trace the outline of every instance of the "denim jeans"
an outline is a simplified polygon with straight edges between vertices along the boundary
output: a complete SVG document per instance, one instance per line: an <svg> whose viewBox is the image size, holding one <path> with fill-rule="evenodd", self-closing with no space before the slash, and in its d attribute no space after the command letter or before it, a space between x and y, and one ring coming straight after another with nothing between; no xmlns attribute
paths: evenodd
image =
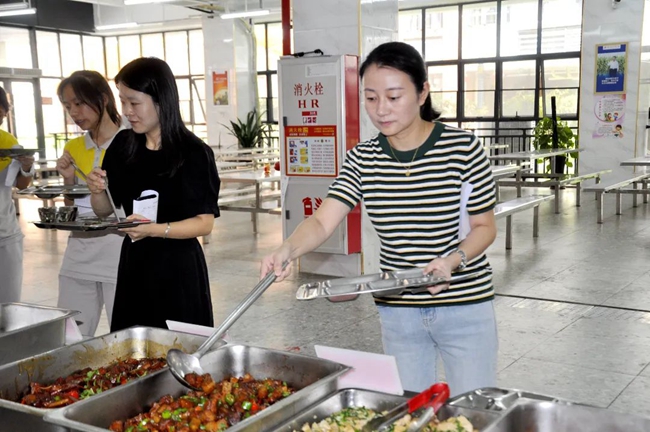
<svg viewBox="0 0 650 432"><path fill-rule="evenodd" d="M496 378L498 343L497 330L493 302L489 301L481 303L457 306L427 307L395 307L378 305L382 329L382 340L385 353L396 358L400 378L404 389L418 392L426 389L438 380L436 363L439 354L442 358L446 377L452 396L483 387L496 387Z"/></svg>

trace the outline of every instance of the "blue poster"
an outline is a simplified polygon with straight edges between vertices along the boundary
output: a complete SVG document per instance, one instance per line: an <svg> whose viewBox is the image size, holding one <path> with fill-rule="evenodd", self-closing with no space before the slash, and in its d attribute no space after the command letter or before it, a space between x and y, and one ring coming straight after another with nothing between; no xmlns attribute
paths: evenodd
<svg viewBox="0 0 650 432"><path fill-rule="evenodd" d="M597 45L596 68L596 78L595 93L625 93L625 80L627 51L626 53L627 43L609 44Z"/></svg>

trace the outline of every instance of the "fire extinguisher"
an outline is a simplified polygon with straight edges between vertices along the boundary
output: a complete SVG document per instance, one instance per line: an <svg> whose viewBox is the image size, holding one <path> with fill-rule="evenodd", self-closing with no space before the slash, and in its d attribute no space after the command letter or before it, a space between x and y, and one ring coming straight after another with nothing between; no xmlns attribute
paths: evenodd
<svg viewBox="0 0 650 432"><path fill-rule="evenodd" d="M306 197L302 199L303 203L303 209L304 217L306 218L312 215L313 215L313 207L312 198L310 197Z"/></svg>

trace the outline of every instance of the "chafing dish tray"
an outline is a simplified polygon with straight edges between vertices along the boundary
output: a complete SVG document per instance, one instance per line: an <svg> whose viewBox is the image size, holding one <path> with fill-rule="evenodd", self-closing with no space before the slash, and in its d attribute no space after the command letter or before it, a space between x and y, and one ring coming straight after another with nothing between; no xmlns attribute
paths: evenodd
<svg viewBox="0 0 650 432"><path fill-rule="evenodd" d="M36 221L32 222L36 227L44 229L54 229L70 231L89 231L112 230L137 226L151 223L151 221L124 221L118 222L115 220L106 220L102 221L97 218L81 218L70 222L46 222Z"/></svg>
<svg viewBox="0 0 650 432"><path fill-rule="evenodd" d="M357 277L334 279L304 284L299 287L295 297L299 300L312 300L318 298L349 297L353 298L360 294L370 293L374 295L385 296L396 295L406 291L413 293L421 292L432 286L449 282L445 279L431 274L425 274L423 268L415 268L406 270L385 272ZM471 279L483 275L485 271L456 275L452 275L451 283Z"/></svg>
<svg viewBox="0 0 650 432"><path fill-rule="evenodd" d="M409 395L400 396L359 389L344 389L312 405L305 410L290 418L277 428L272 431L277 432L284 432L301 431L304 424L318 422L329 416L347 408L356 407L364 407L379 412L389 410L409 399ZM458 407L444 405L436 416L442 420L455 416L462 415L469 419L473 426L481 431L500 417L498 413L474 410Z"/></svg>
<svg viewBox="0 0 650 432"><path fill-rule="evenodd" d="M0 303L0 365L25 358L63 346L65 342L66 319L75 315L80 312L44 306L19 303Z"/></svg>
<svg viewBox="0 0 650 432"><path fill-rule="evenodd" d="M259 432L271 430L287 418L276 415L278 411L293 415L337 390L337 377L349 370L349 367L330 361L298 354L242 345L227 345L201 357L201 365L206 372L210 373L216 382L228 376L242 376L249 372L255 379L271 378L286 381L288 385L296 389L295 393L228 429L229 432L243 431L250 432ZM76 431L107 431L110 424L116 420L129 418L148 410L151 405L167 394L177 397L188 392L172 375L167 369L161 373L154 374L115 389L78 403L49 413L45 416L45 420Z"/></svg>
<svg viewBox="0 0 650 432"><path fill-rule="evenodd" d="M645 432L650 431L650 418L628 414L618 413L610 410L580 405L535 401L520 399L492 425L486 428L481 432L571 432L578 431L601 432Z"/></svg>
<svg viewBox="0 0 650 432"><path fill-rule="evenodd" d="M15 402L29 387L30 382L51 382L86 367L96 368L107 365L119 359L165 356L169 349L178 348L187 352L194 352L206 338L162 329L142 327L134 327L50 351L24 360L14 362L0 367L0 427L0 431L24 431L59 432L67 429L46 423L41 419L45 413L56 411L56 409L45 409L32 407ZM38 427L30 428L25 424L38 424ZM150 374L154 376L168 369ZM104 393L109 394L117 389L112 389ZM10 411L12 415L4 415Z"/></svg>
<svg viewBox="0 0 650 432"><path fill-rule="evenodd" d="M11 149L0 149L0 158L10 157L13 158L20 156L32 156L39 150L37 149L9 148Z"/></svg>
<svg viewBox="0 0 650 432"><path fill-rule="evenodd" d="M28 187L17 192L20 195L33 195L43 199L53 199L62 194L72 199L86 196L90 194L90 191L87 185L83 184L73 185L62 185L44 185Z"/></svg>

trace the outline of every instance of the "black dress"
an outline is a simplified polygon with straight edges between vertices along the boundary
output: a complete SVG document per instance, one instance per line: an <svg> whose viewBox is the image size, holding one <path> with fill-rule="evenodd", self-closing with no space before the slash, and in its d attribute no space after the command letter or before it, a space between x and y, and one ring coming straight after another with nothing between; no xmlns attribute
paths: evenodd
<svg viewBox="0 0 650 432"><path fill-rule="evenodd" d="M116 293L111 324L111 332L137 325L167 328L166 319L210 326L214 326L207 268L203 251L196 238L179 240L175 239L147 238L134 242L127 235L122 246L117 280ZM165 173L167 165L162 152L146 149L145 137L126 129L117 135L105 155L102 167L107 173L110 191L116 206L122 205L127 216L132 214L134 200L145 190L153 190L159 193L157 223L176 222L203 214L219 216L218 195L220 183L212 150L196 137L192 136L184 144L188 150L183 164L172 177ZM129 148L135 149L130 157Z"/></svg>

